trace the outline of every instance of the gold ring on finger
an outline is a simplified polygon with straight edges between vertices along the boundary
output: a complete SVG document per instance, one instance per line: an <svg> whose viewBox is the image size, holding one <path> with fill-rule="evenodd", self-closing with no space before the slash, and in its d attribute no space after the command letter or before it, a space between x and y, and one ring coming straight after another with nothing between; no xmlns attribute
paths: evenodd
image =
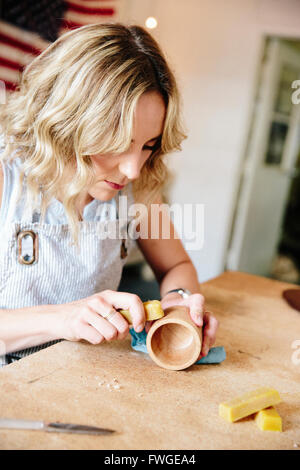
<svg viewBox="0 0 300 470"><path fill-rule="evenodd" d="M116 310L112 309L110 312L103 314L101 312L101 316L108 321L110 321L111 318L117 313Z"/></svg>

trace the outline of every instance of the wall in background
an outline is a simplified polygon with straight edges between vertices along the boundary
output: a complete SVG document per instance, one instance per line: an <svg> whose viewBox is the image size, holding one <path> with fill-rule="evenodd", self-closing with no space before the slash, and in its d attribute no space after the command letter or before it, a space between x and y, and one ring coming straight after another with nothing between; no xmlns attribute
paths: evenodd
<svg viewBox="0 0 300 470"><path fill-rule="evenodd" d="M300 2L296 0L185 0L128 0L128 8L124 13L124 21L143 25L147 16L155 16L158 21L158 28L151 31L161 45L175 72L183 97L185 121L188 129L189 137L183 144L183 152L171 155L168 159L170 166L176 174L176 179L172 186L170 194L170 202L191 203L205 203L205 238L203 250L188 252L196 266L200 282L219 275L224 269L227 249L249 125L251 116L256 77L265 34L300 37Z"/></svg>

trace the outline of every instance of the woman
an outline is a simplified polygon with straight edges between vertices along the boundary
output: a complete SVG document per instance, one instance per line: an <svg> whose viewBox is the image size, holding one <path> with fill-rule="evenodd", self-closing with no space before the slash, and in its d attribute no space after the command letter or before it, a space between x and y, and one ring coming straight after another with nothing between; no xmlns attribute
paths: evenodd
<svg viewBox="0 0 300 470"><path fill-rule="evenodd" d="M162 202L161 190L168 175L162 156L172 151L181 149L180 144L185 137L180 121L179 97L174 77L157 43L142 27L117 24L98 24L81 27L62 36L31 63L24 71L19 89L12 95L4 108L1 123L3 128L4 146L1 156L2 164L0 183L1 204L0 221L1 240L0 257L0 337L5 364L62 339L73 341L85 340L93 344L124 338L128 332L128 323L116 309L130 309L136 332L142 331L145 325L143 303L137 295L117 291L123 267L135 241L126 236L119 213L119 195L127 196L129 205L135 201L149 205ZM204 297L200 294L196 271L180 240L174 237L174 226L169 218L171 239L138 238L137 243L154 272L160 285L162 307L183 304L188 306L193 320L200 328L204 323L204 339L200 357L205 356L216 338L217 320L204 309ZM108 221L124 235L102 237ZM189 293L170 292L177 288L187 288ZM149 211L147 217L150 228L154 222ZM113 210L104 213L103 207Z"/></svg>

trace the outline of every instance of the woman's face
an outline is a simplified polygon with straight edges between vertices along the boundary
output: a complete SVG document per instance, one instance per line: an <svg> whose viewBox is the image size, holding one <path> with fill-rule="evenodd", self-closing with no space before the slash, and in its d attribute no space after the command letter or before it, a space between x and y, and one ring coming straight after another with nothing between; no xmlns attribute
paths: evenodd
<svg viewBox="0 0 300 470"><path fill-rule="evenodd" d="M133 134L130 148L121 154L98 154L90 156L96 176L97 181L88 191L88 199L92 200L93 198L105 201L112 199L121 188L114 188L110 183L115 183L122 186L126 185L139 177L141 170L146 161L150 156L153 149L158 139L162 135L166 109L164 101L161 95L157 91L152 91L143 94L139 99L135 111L133 125Z"/></svg>

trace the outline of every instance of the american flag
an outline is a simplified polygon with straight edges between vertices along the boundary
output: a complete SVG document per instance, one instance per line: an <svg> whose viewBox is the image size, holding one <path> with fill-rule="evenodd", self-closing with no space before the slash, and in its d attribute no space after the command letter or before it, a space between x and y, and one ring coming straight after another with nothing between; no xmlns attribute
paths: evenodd
<svg viewBox="0 0 300 470"><path fill-rule="evenodd" d="M0 79L5 85L7 91L15 89L19 82L23 68L36 56L42 52L49 44L67 31L89 24L102 23L106 21L120 21L120 0L72 0L68 1L58 0L11 0L2 0L0 15Z"/></svg>

